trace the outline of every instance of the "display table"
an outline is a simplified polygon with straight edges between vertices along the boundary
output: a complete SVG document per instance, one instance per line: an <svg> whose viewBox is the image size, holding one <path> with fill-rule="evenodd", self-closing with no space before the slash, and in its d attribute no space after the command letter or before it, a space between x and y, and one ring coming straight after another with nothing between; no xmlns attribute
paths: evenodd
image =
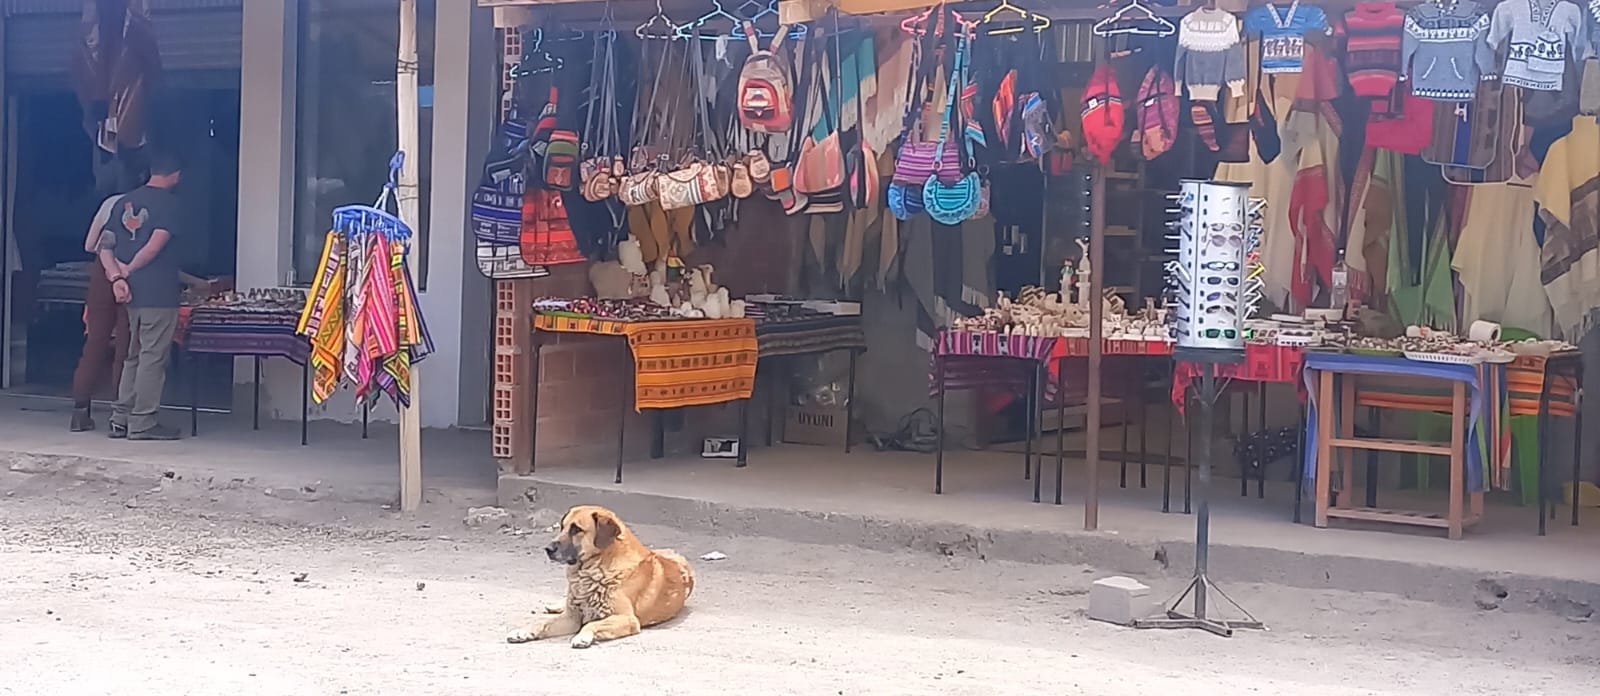
<svg viewBox="0 0 1600 696"><path fill-rule="evenodd" d="M190 371L191 403L191 436L198 436L198 410L199 390L198 367L195 357L199 354L217 354L238 357L252 357L254 364L252 428L259 429L261 366L263 358L283 357L302 367L301 445L307 445L309 398L309 341L295 332L299 314L291 311L243 310L227 307L199 306L180 308L179 326L174 338L189 359L184 362ZM362 431L365 437L365 408Z"/></svg>
<svg viewBox="0 0 1600 696"><path fill-rule="evenodd" d="M1064 413L1065 399L1060 396L1065 391L1063 362L1068 359L1087 358L1089 339L1015 334L981 333L943 329L937 337L930 370L930 396L936 399L936 414L941 434L945 427L944 404L947 391L988 387L1008 388L1025 396L1027 417L1024 457L1024 477L1034 479L1034 502L1041 499L1039 475L1042 459L1035 464L1032 447L1042 428L1040 414L1043 404L1053 401L1057 406L1058 417ZM1109 357L1170 356L1172 344L1161 341L1123 340L1102 339L1102 354ZM935 450L935 493L942 493L944 443L941 436ZM1062 450L1058 442L1057 453L1056 503L1061 503ZM1127 440L1124 436L1123 457L1125 467Z"/></svg>
<svg viewBox="0 0 1600 696"><path fill-rule="evenodd" d="M1493 437L1485 385L1491 383L1504 366L1433 363L1406 359L1311 352L1305 356L1305 383L1312 396L1306 438L1310 452L1305 478L1313 483L1315 506L1314 526L1327 527L1329 519L1346 519L1447 529L1450 539L1460 539L1464 529L1475 525L1483 515L1484 475L1479 447L1467 445ZM1370 487L1366 506L1354 503L1354 450L1411 453L1448 457L1449 480L1448 511L1443 514L1377 508ZM1450 438L1448 442L1356 437L1354 412L1363 389L1393 393L1415 385L1425 389L1433 384L1445 383L1449 389ZM1390 402L1385 407L1432 411ZM1340 486L1334 487L1335 467L1339 467Z"/></svg>
<svg viewBox="0 0 1600 696"><path fill-rule="evenodd" d="M634 363L624 401L632 404L636 413L648 409L656 411L651 456L656 459L664 455L663 435L659 410L740 401L740 441L736 466L746 466L747 404L754 390L758 353L756 325L752 319L642 321L623 321L536 313L533 322L533 386L529 400L535 457L537 445L539 355L544 333L576 333L621 337L627 342ZM623 438L626 415L619 417L618 453L616 483L621 483L624 457Z"/></svg>
<svg viewBox="0 0 1600 696"><path fill-rule="evenodd" d="M821 355L839 350L847 351L849 356L845 412L846 423L843 447L846 454L851 451L855 401L856 368L858 356L866 350L866 341L860 316L838 316L817 314L788 317L769 316L755 320L759 362L770 362L810 355ZM773 415L778 409L770 402L767 411L766 436L768 446L772 445ZM781 392L775 388L770 390L775 397Z"/></svg>

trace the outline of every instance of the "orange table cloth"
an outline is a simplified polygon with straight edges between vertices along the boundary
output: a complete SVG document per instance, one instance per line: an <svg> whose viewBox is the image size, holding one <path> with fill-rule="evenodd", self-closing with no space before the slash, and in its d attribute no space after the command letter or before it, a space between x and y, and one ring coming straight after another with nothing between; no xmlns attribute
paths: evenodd
<svg viewBox="0 0 1600 696"><path fill-rule="evenodd" d="M634 410L674 408L722 403L750 398L753 394L758 356L758 342L753 319L649 321L638 322L539 314L534 317L534 330L562 333L582 333L625 337L634 361Z"/></svg>

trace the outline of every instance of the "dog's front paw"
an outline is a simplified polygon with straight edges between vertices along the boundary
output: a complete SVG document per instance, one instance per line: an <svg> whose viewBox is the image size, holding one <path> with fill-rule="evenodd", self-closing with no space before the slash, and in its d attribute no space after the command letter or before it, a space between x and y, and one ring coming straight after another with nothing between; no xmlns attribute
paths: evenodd
<svg viewBox="0 0 1600 696"><path fill-rule="evenodd" d="M536 635L532 630L526 629L516 629L507 634L506 641L512 644L519 644L529 642L536 640Z"/></svg>
<svg viewBox="0 0 1600 696"><path fill-rule="evenodd" d="M571 642L571 647L575 649L585 649L591 647L595 641L595 635L585 632L580 632L574 636Z"/></svg>

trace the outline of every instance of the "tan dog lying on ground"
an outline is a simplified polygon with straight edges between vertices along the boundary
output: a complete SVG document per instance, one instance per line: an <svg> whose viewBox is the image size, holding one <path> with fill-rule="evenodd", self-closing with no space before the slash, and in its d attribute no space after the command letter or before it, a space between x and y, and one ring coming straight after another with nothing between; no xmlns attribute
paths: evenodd
<svg viewBox="0 0 1600 696"><path fill-rule="evenodd" d="M693 571L685 558L670 550L653 551L642 544L612 511L596 506L572 507L563 518L559 533L545 549L550 560L568 565L566 604L545 610L554 616L531 628L512 631L506 641L518 643L570 635L572 648L588 648L596 641L612 640L635 635L643 628L673 619L683 608L694 587Z"/></svg>

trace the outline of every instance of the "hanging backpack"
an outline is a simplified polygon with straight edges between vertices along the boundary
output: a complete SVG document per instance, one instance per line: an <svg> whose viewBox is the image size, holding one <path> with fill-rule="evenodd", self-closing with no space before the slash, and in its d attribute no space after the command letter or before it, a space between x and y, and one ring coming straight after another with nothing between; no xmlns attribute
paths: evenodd
<svg viewBox="0 0 1600 696"><path fill-rule="evenodd" d="M786 133L793 124L793 104L792 83L787 66L778 52L789 31L788 25L780 26L770 48L763 49L759 46L756 30L751 22L745 21L742 26L753 53L744 61L738 78L737 107L740 123L748 130L765 133Z"/></svg>

